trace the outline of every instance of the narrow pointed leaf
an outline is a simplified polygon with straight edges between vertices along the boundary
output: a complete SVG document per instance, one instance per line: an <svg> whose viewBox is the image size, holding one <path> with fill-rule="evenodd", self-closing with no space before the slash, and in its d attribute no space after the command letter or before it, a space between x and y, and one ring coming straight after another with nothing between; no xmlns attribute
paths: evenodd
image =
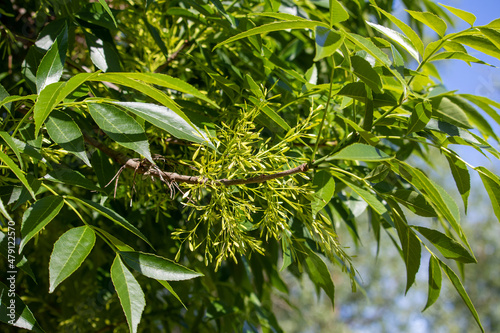
<svg viewBox="0 0 500 333"><path fill-rule="evenodd" d="M432 99L434 115L435 116L447 122L460 127L468 129L472 128L468 118L464 110L460 104L458 104L451 99L447 97L440 97Z"/></svg>
<svg viewBox="0 0 500 333"><path fill-rule="evenodd" d="M386 27L372 22L366 21L366 23L401 46L416 60L419 61L419 53L415 47L410 39L404 35L398 32Z"/></svg>
<svg viewBox="0 0 500 333"><path fill-rule="evenodd" d="M391 62L388 56L369 39L353 33L346 33L346 37L358 46L366 51L378 60L389 68L391 67Z"/></svg>
<svg viewBox="0 0 500 333"><path fill-rule="evenodd" d="M203 135L204 131L203 131L191 123L186 121L176 113L166 107L149 103L127 102L113 102L113 104L118 105L144 119L154 125L166 131L176 137L185 140L204 144L214 149L215 147L207 136L207 134Z"/></svg>
<svg viewBox="0 0 500 333"><path fill-rule="evenodd" d="M446 235L436 230L423 227L419 226L412 226L412 228L416 230L432 243L443 255L446 259L452 259L462 263L476 263L477 261L462 245L453 239Z"/></svg>
<svg viewBox="0 0 500 333"><path fill-rule="evenodd" d="M186 310L187 308L184 303L183 303L181 299L173 289L169 283L167 281L157 280L157 281L169 291L182 305Z"/></svg>
<svg viewBox="0 0 500 333"><path fill-rule="evenodd" d="M419 12L410 10L406 10L414 19L421 22L429 27L437 33L441 38L445 35L447 27L446 23L440 18L434 14L429 12Z"/></svg>
<svg viewBox="0 0 500 333"><path fill-rule="evenodd" d="M117 23L108 5L105 0L98 0L99 2L112 19L115 26L116 27L117 27Z"/></svg>
<svg viewBox="0 0 500 333"><path fill-rule="evenodd" d="M4 131L0 131L0 136L5 142L12 150L18 159L21 169L24 169L24 165L21 156L21 154L15 142L11 136L6 132Z"/></svg>
<svg viewBox="0 0 500 333"><path fill-rule="evenodd" d="M313 180L314 191L315 191L313 200L311 201L312 213L314 219L316 214L327 205L330 201L335 191L335 181L331 174L326 170L320 170L315 172Z"/></svg>
<svg viewBox="0 0 500 333"><path fill-rule="evenodd" d="M343 35L330 29L318 25L315 29L315 35L316 53L313 61L318 61L333 54L342 44L344 39Z"/></svg>
<svg viewBox="0 0 500 333"><path fill-rule="evenodd" d="M439 5L447 9L455 15L466 22L473 26L476 20L476 16L471 13L468 12L461 9L456 8L439 3Z"/></svg>
<svg viewBox="0 0 500 333"><path fill-rule="evenodd" d="M411 211L416 214L420 216L429 217L437 217L437 214L432 205L427 201L423 195L413 190L399 189L392 193L394 199L403 205Z"/></svg>
<svg viewBox="0 0 500 333"><path fill-rule="evenodd" d="M65 84L64 82L56 82L48 85L45 88L39 95L35 104L34 109L33 115L35 122L36 127L35 130L35 136L37 136L39 131L41 127L56 105L58 95Z"/></svg>
<svg viewBox="0 0 500 333"><path fill-rule="evenodd" d="M477 323L482 332L484 332L484 329L482 325L478 314L463 285L458 277L454 271L442 261L438 259L438 262L444 272L452 283L454 287L470 311Z"/></svg>
<svg viewBox="0 0 500 333"><path fill-rule="evenodd" d="M146 276L157 280L174 281L178 281L191 279L203 276L203 274L196 272L165 258L151 254L139 252L128 252L119 252L120 255L124 262L133 269Z"/></svg>
<svg viewBox="0 0 500 333"><path fill-rule="evenodd" d="M96 238L95 233L90 227L86 226L73 228L64 233L55 243L50 259L49 266L49 280L50 284L49 289L49 293L52 293L56 287L78 269L91 251L95 243Z"/></svg>
<svg viewBox="0 0 500 333"><path fill-rule="evenodd" d="M63 29L50 48L42 59L36 73L36 79L37 93L39 93L47 86L52 83L58 82L62 75L68 46L68 30L66 24Z"/></svg>
<svg viewBox="0 0 500 333"><path fill-rule="evenodd" d="M9 288L2 282L0 282L0 321L13 326L16 327L32 331L36 333L43 333L44 331L38 323L33 315L31 311L23 301L17 294L12 297L9 296ZM11 310L7 307L11 306L11 301L14 300L14 318L10 318Z"/></svg>
<svg viewBox="0 0 500 333"><path fill-rule="evenodd" d="M500 49L500 31L497 29L493 29L482 27L484 28L480 28L480 30L483 34L483 35L487 37L489 41L497 47L497 49Z"/></svg>
<svg viewBox="0 0 500 333"><path fill-rule="evenodd" d="M342 175L338 174L335 174L335 177L339 179L343 182L349 187L365 201L370 207L374 209L374 211L380 215L386 214L387 210L383 204L374 194L367 190L357 185L353 182Z"/></svg>
<svg viewBox="0 0 500 333"><path fill-rule="evenodd" d="M436 54L431 57L428 61L434 61L452 59L461 60L466 62L469 64L470 62L488 65L488 64L481 60L466 53L457 51L449 51L445 52L441 52Z"/></svg>
<svg viewBox="0 0 500 333"><path fill-rule="evenodd" d="M119 214L112 210L99 204L89 200L68 196L67 198L81 203L90 208L128 230L137 236L142 239L149 245L153 247L144 235L133 225Z"/></svg>
<svg viewBox="0 0 500 333"><path fill-rule="evenodd" d="M498 220L500 221L500 178L487 169L483 167L476 167L475 169L479 174L490 199L492 206L494 212Z"/></svg>
<svg viewBox="0 0 500 333"><path fill-rule="evenodd" d="M446 157L449 165L458 190L462 198L465 207L465 211L467 211L468 198L470 193L471 186L470 181L470 177L467 166L464 162L457 158L453 155L447 153Z"/></svg>
<svg viewBox="0 0 500 333"><path fill-rule="evenodd" d="M353 68L355 75L361 79L364 83L374 91L378 93L382 93L382 83L381 79L379 75L373 68L370 63L361 57L357 56L351 56L351 64Z"/></svg>
<svg viewBox="0 0 500 333"><path fill-rule="evenodd" d="M100 228L93 226L92 228L100 233L106 238L120 251L134 251L134 249L129 245L120 240L106 231Z"/></svg>
<svg viewBox="0 0 500 333"><path fill-rule="evenodd" d="M355 143L344 148L337 153L332 156L327 158L327 161L334 160L354 160L371 162L374 161L384 161L389 160L393 158L377 148L369 145L359 143Z"/></svg>
<svg viewBox="0 0 500 333"><path fill-rule="evenodd" d="M493 57L500 59L500 50L495 44L491 42L489 38L477 35L467 35L463 36L460 36L453 38L453 41L463 44Z"/></svg>
<svg viewBox="0 0 500 333"><path fill-rule="evenodd" d="M417 132L423 130L431 118L432 114L432 105L426 101L422 102L424 103L419 103L416 105L408 122L407 135L413 132Z"/></svg>
<svg viewBox="0 0 500 333"><path fill-rule="evenodd" d="M306 257L304 261L306 270L311 280L318 288L322 288L330 299L332 303L332 307L334 305L335 288L334 286L331 275L326 265L322 259L315 253L308 248L306 248Z"/></svg>
<svg viewBox="0 0 500 333"><path fill-rule="evenodd" d="M94 65L98 68L104 72L110 71L112 72L117 71L121 71L120 58L112 44L92 34L90 34L84 31L86 42L90 52L90 57Z"/></svg>
<svg viewBox="0 0 500 333"><path fill-rule="evenodd" d="M57 215L63 206L63 198L58 196L48 196L36 201L30 208L28 208L25 212L22 219L21 232L22 238L19 247L19 253L21 253L24 247L29 241L32 238L49 223L51 222L53 218Z"/></svg>
<svg viewBox="0 0 500 333"><path fill-rule="evenodd" d="M46 124L47 131L51 139L64 149L72 153L83 161L86 165L90 166L90 162L84 148L84 141L82 133L75 121L67 114L58 110L52 112L50 117L47 119Z"/></svg>
<svg viewBox="0 0 500 333"><path fill-rule="evenodd" d="M16 176L26 188L29 192L29 194L33 197L31 198L35 198L35 194L33 190L29 184L26 178L23 173L10 157L4 153L0 150L0 161L2 161Z"/></svg>
<svg viewBox="0 0 500 333"><path fill-rule="evenodd" d="M313 29L317 26L322 26L329 29L329 26L322 22L314 21L297 20L295 21L275 22L267 24L254 28L250 29L246 31L236 35L216 45L214 49L218 48L222 46L244 38L252 36L276 31L280 31L290 29Z"/></svg>
<svg viewBox="0 0 500 333"><path fill-rule="evenodd" d="M438 260L432 254L429 260L428 292L428 296L426 305L422 311L424 311L432 305L438 298L441 290L442 276L441 269Z"/></svg>
<svg viewBox="0 0 500 333"><path fill-rule="evenodd" d="M111 268L111 278L114 285L127 320L130 332L134 333L137 332L137 328L142 316L142 314L146 304L144 294L140 286L132 274L126 267L117 254Z"/></svg>
<svg viewBox="0 0 500 333"><path fill-rule="evenodd" d="M144 130L139 123L125 112L113 105L94 103L88 103L88 108L92 117L100 128L112 139L121 145L125 147L133 150L147 158L150 162L154 163L149 148L149 144Z"/></svg>
<svg viewBox="0 0 500 333"><path fill-rule="evenodd" d="M52 181L61 183L67 185L73 185L81 187L93 191L102 191L98 186L96 186L95 182L87 178L79 172L75 170L67 168L58 168L60 169L55 169L47 174L44 179Z"/></svg>

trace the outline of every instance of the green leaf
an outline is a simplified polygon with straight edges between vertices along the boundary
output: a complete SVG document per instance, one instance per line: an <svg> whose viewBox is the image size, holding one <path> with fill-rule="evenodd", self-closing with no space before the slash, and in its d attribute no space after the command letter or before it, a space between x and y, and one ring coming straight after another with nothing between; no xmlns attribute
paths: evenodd
<svg viewBox="0 0 500 333"><path fill-rule="evenodd" d="M117 27L117 23L108 5L105 0L98 0L99 2L109 15L113 21L113 22L116 28Z"/></svg>
<svg viewBox="0 0 500 333"><path fill-rule="evenodd" d="M15 154L18 159L21 169L24 169L24 166L23 161L21 157L21 154L15 142L11 136L6 132L4 131L0 131L0 136L5 142L12 150Z"/></svg>
<svg viewBox="0 0 500 333"><path fill-rule="evenodd" d="M472 128L467 116L461 105L456 103L448 97L438 97L431 100L434 112L433 115L451 124L467 129Z"/></svg>
<svg viewBox="0 0 500 333"><path fill-rule="evenodd" d="M440 18L434 14L429 12L419 12L410 10L406 10L414 19L421 22L429 27L437 33L441 38L445 35L447 28L446 23Z"/></svg>
<svg viewBox="0 0 500 333"><path fill-rule="evenodd" d="M152 163L154 163L149 149L149 144L144 130L139 123L125 112L113 105L94 103L87 103L90 114L100 128L112 139L124 147L131 149L142 155Z"/></svg>
<svg viewBox="0 0 500 333"><path fill-rule="evenodd" d="M416 105L408 122L407 129L407 135L413 132L417 132L423 130L431 118L432 114L432 106L429 102L425 101Z"/></svg>
<svg viewBox="0 0 500 333"><path fill-rule="evenodd" d="M439 264L444 272L452 283L455 288L475 319L482 332L484 332L484 328L483 328L477 312L460 280L453 270L443 262L437 258Z"/></svg>
<svg viewBox="0 0 500 333"><path fill-rule="evenodd" d="M14 249L10 250L9 241L12 241L12 230L9 230L5 233L0 231L0 253L8 260L10 254L10 258L15 257L15 266L19 268L23 271L29 276L30 276L35 283L37 282L35 276L27 259L24 255L19 255L17 252L16 254ZM7 220L12 221L12 219L7 212L3 204L2 200L0 200L0 211L4 216ZM12 250L15 252L13 254Z"/></svg>
<svg viewBox="0 0 500 333"><path fill-rule="evenodd" d="M442 275L441 270L439 266L439 263L435 256L431 255L429 260L428 293L427 303L422 311L424 311L433 304L438 298L440 293L442 280Z"/></svg>
<svg viewBox="0 0 500 333"><path fill-rule="evenodd" d="M341 3L340 3L336 0L329 0L330 22L331 26L338 23L345 21L349 18L349 15L342 5Z"/></svg>
<svg viewBox="0 0 500 333"><path fill-rule="evenodd" d="M201 143L215 149L215 147L207 135L201 130L190 122L187 122L175 112L166 107L148 103L128 102L113 102L113 104L118 105L133 113L178 138L193 142Z"/></svg>
<svg viewBox="0 0 500 333"><path fill-rule="evenodd" d="M447 154L445 155L449 165L458 190L462 198L465 207L465 211L467 211L468 195L469 197L471 187L470 180L470 176L466 164L455 156L451 154Z"/></svg>
<svg viewBox="0 0 500 333"><path fill-rule="evenodd" d="M35 104L33 117L34 117L36 127L35 130L35 136L36 138L41 127L53 109L56 105L57 101L57 97L61 90L65 84L64 82L56 82L48 85L39 95Z"/></svg>
<svg viewBox="0 0 500 333"><path fill-rule="evenodd" d="M369 39L353 33L346 33L346 37L352 42L362 49L366 51L383 64L390 68L392 64L388 56Z"/></svg>
<svg viewBox="0 0 500 333"><path fill-rule="evenodd" d="M497 124L500 124L500 114L495 110L490 106L492 106L496 108L500 108L500 103L498 103L486 97L467 94L460 94L459 96L465 98L479 107L494 120L495 120Z"/></svg>
<svg viewBox="0 0 500 333"><path fill-rule="evenodd" d="M452 103L453 103L463 110L472 126L472 127L477 129L481 134L487 138L492 136L498 142L498 137L489 123L476 109L463 98L459 96L452 95L448 97Z"/></svg>
<svg viewBox="0 0 500 333"><path fill-rule="evenodd" d="M110 71L111 72L117 71L121 71L120 58L112 44L92 34L90 34L84 31L86 42L89 49L90 55L92 62L95 66L104 72Z"/></svg>
<svg viewBox="0 0 500 333"><path fill-rule="evenodd" d="M321 209L326 206L333 196L335 189L335 181L331 174L326 170L320 170L315 172L313 180L313 185L315 193L313 198L311 202L313 219Z"/></svg>
<svg viewBox="0 0 500 333"><path fill-rule="evenodd" d="M367 24L389 38L398 44L406 50L415 60L420 61L419 53L415 47L410 39L404 35L398 32L386 27L372 22L366 21Z"/></svg>
<svg viewBox="0 0 500 333"><path fill-rule="evenodd" d="M424 45L418 34L405 23L400 20L391 14L378 7L374 7L385 16L393 23L410 39L412 43L421 55L424 53Z"/></svg>
<svg viewBox="0 0 500 333"><path fill-rule="evenodd" d="M191 95L204 101L217 108L219 108L218 104L211 100L203 93L188 83L176 78L170 76L165 74L155 73L103 73L98 76L98 79L104 81L109 78L116 80L125 77L130 79L139 80L147 83L152 84L181 92L187 94Z"/></svg>
<svg viewBox="0 0 500 333"><path fill-rule="evenodd" d="M370 207L374 209L374 211L380 215L386 214L387 210L383 204L374 194L369 191L365 189L360 187L342 175L335 172L334 176L339 179L344 183L363 199Z"/></svg>
<svg viewBox="0 0 500 333"><path fill-rule="evenodd" d="M93 226L92 228L100 233L112 243L118 250L119 251L134 251L134 249L129 245L120 240L112 235L106 231L100 228Z"/></svg>
<svg viewBox="0 0 500 333"><path fill-rule="evenodd" d="M500 177L494 174L486 168L480 166L475 168L475 169L479 174L491 201L493 210L498 220L500 221Z"/></svg>
<svg viewBox="0 0 500 333"><path fill-rule="evenodd" d="M476 20L476 16L471 13L468 12L461 9L456 8L439 3L439 5L447 9L451 12L458 17L471 25L471 27L473 26Z"/></svg>
<svg viewBox="0 0 500 333"><path fill-rule="evenodd" d="M128 230L137 236L142 239L149 245L153 247L151 243L147 239L137 228L119 214L112 210L99 204L89 200L68 196L67 198L81 203L90 208Z"/></svg>
<svg viewBox="0 0 500 333"><path fill-rule="evenodd" d="M29 192L33 199L35 199L35 194L33 190L29 184L22 171L17 166L9 156L4 153L0 150L0 159L16 176L26 188Z"/></svg>
<svg viewBox="0 0 500 333"><path fill-rule="evenodd" d="M17 96L17 95L5 97L1 102L0 100L0 107L4 105L6 105L10 103L22 100L28 100L35 101L39 95L33 94L30 95L22 96Z"/></svg>
<svg viewBox="0 0 500 333"><path fill-rule="evenodd" d="M157 280L157 281L169 291L182 305L186 310L187 308L184 303L183 303L181 299L173 289L169 283L167 281Z"/></svg>
<svg viewBox="0 0 500 333"><path fill-rule="evenodd" d="M0 102L4 100L6 98L10 96L10 95L4 87L0 84ZM4 105L6 106L5 107L8 111L10 114L12 107L12 103L8 103Z"/></svg>
<svg viewBox="0 0 500 333"><path fill-rule="evenodd" d="M66 24L63 29L50 48L42 59L36 73L36 81L37 93L40 93L47 86L53 83L58 82L62 75L68 46L68 29Z"/></svg>
<svg viewBox="0 0 500 333"><path fill-rule="evenodd" d="M47 131L51 139L64 149L72 153L83 161L86 165L90 166L90 162L84 148L84 141L82 133L74 120L70 116L63 112L55 110L51 114L51 116L47 119L46 124Z"/></svg>
<svg viewBox="0 0 500 333"><path fill-rule="evenodd" d="M49 266L49 278L50 282L49 293L52 293L56 287L78 269L89 254L93 247L96 239L95 232L89 226L83 226L81 227L73 228L64 233L55 243L53 249L50 259Z"/></svg>
<svg viewBox="0 0 500 333"><path fill-rule="evenodd" d="M398 235L401 242L401 247L406 268L407 277L407 281L405 293L407 293L410 288L415 281L415 277L420 267L421 251L421 245L419 240L409 226L402 211L394 201L391 205L392 209L392 216L395 223Z"/></svg>
<svg viewBox="0 0 500 333"><path fill-rule="evenodd" d="M406 207L411 211L416 214L420 216L429 217L437 217L437 214L433 207L429 203L422 194L412 190L398 189L392 193L393 198Z"/></svg>
<svg viewBox="0 0 500 333"><path fill-rule="evenodd" d="M151 254L132 251L125 252L118 252L126 264L138 272L146 276L157 280L176 281L187 280L203 276L203 274L196 272L165 258Z"/></svg>
<svg viewBox="0 0 500 333"><path fill-rule="evenodd" d="M369 62L361 57L357 56L351 56L351 64L353 68L355 75L359 78L369 87L374 91L378 93L382 93L382 83L381 79L379 75L372 67Z"/></svg>
<svg viewBox="0 0 500 333"><path fill-rule="evenodd" d="M56 100L55 101L54 105L56 105L62 101L85 82L98 75L98 71L93 73L80 73L75 75L65 82L65 84L60 90Z"/></svg>
<svg viewBox="0 0 500 333"><path fill-rule="evenodd" d="M315 37L316 53L313 61L318 61L333 54L336 50L340 47L344 40L344 36L341 34L331 29L320 26L315 26Z"/></svg>
<svg viewBox="0 0 500 333"><path fill-rule="evenodd" d="M442 254L446 258L455 260L462 263L477 263L477 260L459 243L453 239L446 235L436 230L431 229L419 226L410 226L416 230L432 243Z"/></svg>
<svg viewBox="0 0 500 333"><path fill-rule="evenodd" d="M44 178L48 180L58 182L67 185L73 185L88 189L92 191L102 191L98 186L96 186L95 182L88 179L83 175L79 172L75 170L67 168L58 168L48 173Z"/></svg>
<svg viewBox="0 0 500 333"><path fill-rule="evenodd" d="M26 329L38 333L43 333L44 331L40 326L34 317L31 311L19 296L16 293L13 298L9 295L11 290L4 284L0 281L0 321L18 328ZM10 317L13 310L14 318Z"/></svg>
<svg viewBox="0 0 500 333"><path fill-rule="evenodd" d="M267 128L272 128L272 123L276 124L282 129L286 131L290 130L290 127L283 118L265 103L253 96L249 96L248 99L257 106L268 119L264 118L265 121L262 121L262 118L258 116L256 120L261 121ZM268 121L269 118L272 122L271 125Z"/></svg>
<svg viewBox="0 0 500 333"><path fill-rule="evenodd" d="M32 238L50 222L60 211L63 206L63 197L53 196L47 196L37 201L29 208L24 212L21 229L22 238L19 247L19 253L21 253L24 247L29 241Z"/></svg>
<svg viewBox="0 0 500 333"><path fill-rule="evenodd" d="M134 333L137 332L137 328L142 316L142 314L146 304L144 294L140 286L134 277L122 262L118 254L117 254L111 268L111 278L119 298L127 320L130 332Z"/></svg>
<svg viewBox="0 0 500 333"><path fill-rule="evenodd" d="M91 160L92 167L97 177L100 188L110 196L113 191L113 187L110 183L114 176L115 176L116 172L113 166L109 160L110 158L99 150L96 150L93 154Z"/></svg>
<svg viewBox="0 0 500 333"><path fill-rule="evenodd" d="M334 160L354 160L371 162L378 161L383 161L388 160L393 158L377 148L369 145L359 143L355 143L348 146L344 148L337 153L331 156L326 159L327 161Z"/></svg>
<svg viewBox="0 0 500 333"><path fill-rule="evenodd" d="M322 259L315 253L311 250L305 246L306 256L304 261L306 270L311 280L318 288L322 288L330 299L332 303L332 307L334 305L335 287L332 280L331 275L326 265Z"/></svg>
<svg viewBox="0 0 500 333"><path fill-rule="evenodd" d="M434 61L452 59L461 60L467 62L470 66L470 62L482 64L489 65L483 61L466 53L457 51L449 51L447 52L441 52L436 54L431 57L430 57L428 61Z"/></svg>
<svg viewBox="0 0 500 333"><path fill-rule="evenodd" d="M323 22L315 21L295 20L297 21L274 22L257 27L253 28L238 34L224 41L217 44L214 48L215 49L238 40L248 37L276 31L280 31L290 29L313 29L317 26L322 26L326 28L330 27Z"/></svg>
<svg viewBox="0 0 500 333"><path fill-rule="evenodd" d="M495 44L491 42L489 38L477 35L462 35L453 38L453 41L463 44L493 57L500 59L500 50Z"/></svg>

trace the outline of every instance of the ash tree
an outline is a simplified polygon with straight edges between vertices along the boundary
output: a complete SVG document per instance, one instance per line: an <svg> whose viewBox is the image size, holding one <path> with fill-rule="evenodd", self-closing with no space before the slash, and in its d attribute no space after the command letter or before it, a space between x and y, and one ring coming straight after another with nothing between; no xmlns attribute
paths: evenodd
<svg viewBox="0 0 500 333"><path fill-rule="evenodd" d="M389 243L398 249L406 268L406 293L415 282L423 251L430 252L426 309L437 301L442 283L452 284L482 330L481 320L462 282L466 264L476 263L473 248L462 229L459 210L467 210L471 173L478 173L489 196L496 216L500 216L500 178L484 167L474 165L455 151L457 146L468 146L496 160L500 155L496 148L500 104L485 97L447 91L434 64L452 59L489 66L469 53L471 49L500 59L500 20L476 27L474 14L428 1L404 1L407 18L392 15L392 1L218 1L99 0L95 2L62 0L30 1L9 0L1 6L0 169L2 269L0 317L5 329L56 332L282 331L272 309L276 298L288 299L288 288L279 273L288 269L298 280L306 276L334 302L335 287L331 276L348 278L354 291L360 283L351 249L346 249L336 233L344 228L359 243L359 228L371 228L374 243ZM443 188L414 164L433 164L429 154L435 150L445 156L457 188ZM453 33L446 32L455 19L470 23L469 29ZM10 271L16 271L14 284L5 279ZM407 217L417 215L419 225L409 224ZM449 191L457 191L461 200L456 203Z"/></svg>

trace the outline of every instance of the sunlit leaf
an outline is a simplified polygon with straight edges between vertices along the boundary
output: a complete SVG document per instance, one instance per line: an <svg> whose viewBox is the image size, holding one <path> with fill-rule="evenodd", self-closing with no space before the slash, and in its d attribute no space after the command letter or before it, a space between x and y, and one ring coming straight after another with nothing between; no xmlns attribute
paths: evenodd
<svg viewBox="0 0 500 333"><path fill-rule="evenodd" d="M36 80L37 92L39 93L47 86L53 83L58 82L62 75L68 46L68 30L66 24L63 29L52 45L43 58L36 72Z"/></svg>
<svg viewBox="0 0 500 333"><path fill-rule="evenodd" d="M335 31L331 29L320 26L316 26L315 29L315 33L316 53L313 61L318 61L333 54L340 46L343 43L344 37L342 34Z"/></svg>
<svg viewBox="0 0 500 333"><path fill-rule="evenodd" d="M454 14L455 15L463 20L473 26L476 20L476 16L471 13L468 12L461 9L456 8L439 3L440 6L444 7Z"/></svg>
<svg viewBox="0 0 500 333"><path fill-rule="evenodd" d="M386 27L372 22L366 21L366 23L376 30L378 31L392 40L397 43L407 51L415 60L419 61L419 53L415 47L410 39L404 35L398 32Z"/></svg>
<svg viewBox="0 0 500 333"><path fill-rule="evenodd" d="M333 160L347 160L372 161L383 161L388 160L394 158L379 149L372 146L358 143L355 143L344 148L337 153L327 158L328 161Z"/></svg>
<svg viewBox="0 0 500 333"><path fill-rule="evenodd" d="M432 114L432 107L429 102L425 101L416 105L408 122L407 135L413 132L417 132L423 130L431 118Z"/></svg>
<svg viewBox="0 0 500 333"><path fill-rule="evenodd" d="M429 27L437 33L441 38L445 35L447 27L446 23L440 18L434 14L429 12L419 12L410 10L406 10L414 19L421 22Z"/></svg>

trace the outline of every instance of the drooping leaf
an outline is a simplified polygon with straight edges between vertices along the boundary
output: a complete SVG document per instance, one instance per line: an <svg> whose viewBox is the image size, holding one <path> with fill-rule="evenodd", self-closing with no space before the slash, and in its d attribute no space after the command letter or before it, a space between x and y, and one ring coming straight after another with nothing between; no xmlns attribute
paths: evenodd
<svg viewBox="0 0 500 333"><path fill-rule="evenodd" d="M419 226L410 226L416 230L432 243L443 255L446 259L452 259L462 263L476 263L477 261L462 245L453 239L446 235L436 230L423 227Z"/></svg>
<svg viewBox="0 0 500 333"><path fill-rule="evenodd" d="M157 281L169 291L182 305L186 310L187 308L178 295L173 289L169 283L167 281L157 280Z"/></svg>
<svg viewBox="0 0 500 333"><path fill-rule="evenodd" d="M480 166L475 168L475 169L479 174L490 199L492 206L494 212L498 220L500 221L500 177L494 174L486 168Z"/></svg>
<svg viewBox="0 0 500 333"><path fill-rule="evenodd" d="M421 251L421 246L420 242L414 233L408 225L401 209L397 205L396 203L391 203L393 219L395 223L398 235L401 242L401 247L406 268L407 277L407 281L405 293L407 293L410 288L415 281L415 277L420 267Z"/></svg>
<svg viewBox="0 0 500 333"><path fill-rule="evenodd" d="M10 290L3 282L0 282L0 321L14 326L20 328L32 331L36 333L43 333L44 331L38 323L29 308L16 293L13 297L9 296ZM11 317L11 313L13 313L13 318ZM10 312L12 308L13 312Z"/></svg>
<svg viewBox="0 0 500 333"><path fill-rule="evenodd" d="M330 299L332 303L332 307L334 305L335 287L333 283L332 278L327 266L324 262L318 255L308 248L306 246L306 257L304 260L306 270L311 280L318 288L322 288Z"/></svg>
<svg viewBox="0 0 500 333"><path fill-rule="evenodd" d="M222 46L244 38L276 31L280 31L290 29L313 29L317 26L322 26L329 29L329 26L322 22L314 21L297 20L295 21L275 22L267 24L254 28L248 30L234 36L224 41L217 44L214 49L218 48Z"/></svg>
<svg viewBox="0 0 500 333"><path fill-rule="evenodd" d="M111 268L111 278L119 298L127 320L130 332L134 333L137 332L137 328L142 316L142 314L146 304L144 294L140 286L134 277L126 267L117 254Z"/></svg>
<svg viewBox="0 0 500 333"><path fill-rule="evenodd" d="M63 29L54 42L41 61L36 73L36 81L37 93L39 93L47 86L53 83L58 82L62 75L68 46L68 29L66 24Z"/></svg>
<svg viewBox="0 0 500 333"><path fill-rule="evenodd" d="M447 276L452 283L454 287L470 311L480 328L483 333L484 329L481 323L479 316L462 283L454 271L448 266L443 262L441 260L437 259L440 266L443 271Z"/></svg>
<svg viewBox="0 0 500 333"><path fill-rule="evenodd" d="M12 171L25 187L29 192L29 194L33 197L31 198L35 198L35 194L28 182L22 171L17 166L11 158L0 150L0 160Z"/></svg>
<svg viewBox="0 0 500 333"><path fill-rule="evenodd" d="M86 199L73 197L74 196L68 196L67 198L75 201L81 203L90 208L128 230L137 236L142 239L149 245L153 247L147 239L137 228L124 218L120 215L114 211L102 205Z"/></svg>
<svg viewBox="0 0 500 333"><path fill-rule="evenodd" d="M92 167L97 177L100 188L110 196L113 191L113 185L109 183L113 178L115 176L116 172L113 166L110 162L110 158L99 150L96 150L93 154L91 160Z"/></svg>
<svg viewBox="0 0 500 333"><path fill-rule="evenodd" d="M131 149L142 155L152 163L154 163L150 152L148 140L143 128L141 126L136 120L120 109L113 105L98 103L87 103L89 111L92 117L101 129L112 139L124 147Z"/></svg>
<svg viewBox="0 0 500 333"><path fill-rule="evenodd" d="M437 217L437 214L432 205L428 203L424 196L416 191L403 189L398 189L392 193L394 199L405 206L411 211L416 214L420 216L429 217Z"/></svg>
<svg viewBox="0 0 500 333"><path fill-rule="evenodd" d="M64 112L55 110L51 114L51 116L47 119L46 124L47 131L51 139L64 149L72 153L79 158L90 167L90 162L84 148L84 139L81 130L72 118Z"/></svg>
<svg viewBox="0 0 500 333"><path fill-rule="evenodd" d="M313 61L318 61L333 54L341 45L343 43L344 37L341 33L336 32L331 29L320 26L315 26L315 37L316 53Z"/></svg>
<svg viewBox="0 0 500 333"><path fill-rule="evenodd" d="M406 50L415 60L419 61L419 53L418 51L409 38L402 34L398 32L386 27L372 22L366 21L367 24L389 38L398 44Z"/></svg>
<svg viewBox="0 0 500 333"><path fill-rule="evenodd" d="M441 269L438 261L435 256L431 255L429 260L428 279L428 296L426 305L422 311L424 311L433 304L438 298L441 290L442 276Z"/></svg>
<svg viewBox="0 0 500 333"><path fill-rule="evenodd" d="M75 170L67 168L57 168L47 174L44 179L61 183L67 185L72 185L81 187L93 191L102 191L98 186L96 186L95 182L87 178L79 172Z"/></svg>
<svg viewBox="0 0 500 333"><path fill-rule="evenodd" d="M24 247L29 241L32 238L49 223L50 223L55 216L57 216L63 205L63 199L62 197L51 195L38 200L29 208L24 213L21 228L21 232L22 238L19 247L19 253L21 253Z"/></svg>
<svg viewBox="0 0 500 333"><path fill-rule="evenodd" d="M335 181L330 172L325 170L321 170L314 173L313 184L315 191L313 199L311 202L312 212L313 218L315 218L316 214L330 201L335 191Z"/></svg>
<svg viewBox="0 0 500 333"><path fill-rule="evenodd" d="M461 9L456 8L439 3L439 5L447 9L455 15L463 20L473 26L476 20L476 16L473 14L468 12Z"/></svg>
<svg viewBox="0 0 500 333"><path fill-rule="evenodd" d="M417 132L423 130L431 118L432 114L432 106L429 102L425 101L416 105L408 122L407 135L413 132Z"/></svg>
<svg viewBox="0 0 500 333"><path fill-rule="evenodd" d="M66 232L55 242L49 264L49 281L50 279L49 293L53 292L57 286L67 278L75 271L79 268L94 246L96 238L95 233L92 228L85 226L70 229Z"/></svg>
<svg viewBox="0 0 500 333"><path fill-rule="evenodd" d="M352 56L350 60L355 74L358 77L368 86L374 91L378 93L382 93L382 83L381 79L379 75L372 67L369 62L361 57L357 56Z"/></svg>
<svg viewBox="0 0 500 333"><path fill-rule="evenodd" d="M461 196L464 203L465 211L467 211L467 205L471 187L470 180L470 176L466 164L455 156L450 154L445 155L449 165L458 190Z"/></svg>
<svg viewBox="0 0 500 333"><path fill-rule="evenodd" d="M119 252L120 256L126 264L143 275L157 280L174 281L178 281L191 279L203 276L203 274L196 272L165 258L151 254L132 251L128 251L126 252Z"/></svg>
<svg viewBox="0 0 500 333"><path fill-rule="evenodd" d="M176 113L166 107L149 103L127 102L113 102L113 104L118 105L133 113L178 138L193 142L202 143L214 149L216 148L204 132L190 122L187 122Z"/></svg>
<svg viewBox="0 0 500 333"><path fill-rule="evenodd" d="M433 30L441 37L445 35L447 27L446 23L439 17L432 13L428 12L421 12L409 10L406 10L414 19L421 22Z"/></svg>
<svg viewBox="0 0 500 333"><path fill-rule="evenodd" d="M326 159L327 161L336 160L354 160L372 162L389 160L393 158L384 152L379 149L369 145L359 143L355 143L346 147L342 149L337 153L331 156Z"/></svg>

